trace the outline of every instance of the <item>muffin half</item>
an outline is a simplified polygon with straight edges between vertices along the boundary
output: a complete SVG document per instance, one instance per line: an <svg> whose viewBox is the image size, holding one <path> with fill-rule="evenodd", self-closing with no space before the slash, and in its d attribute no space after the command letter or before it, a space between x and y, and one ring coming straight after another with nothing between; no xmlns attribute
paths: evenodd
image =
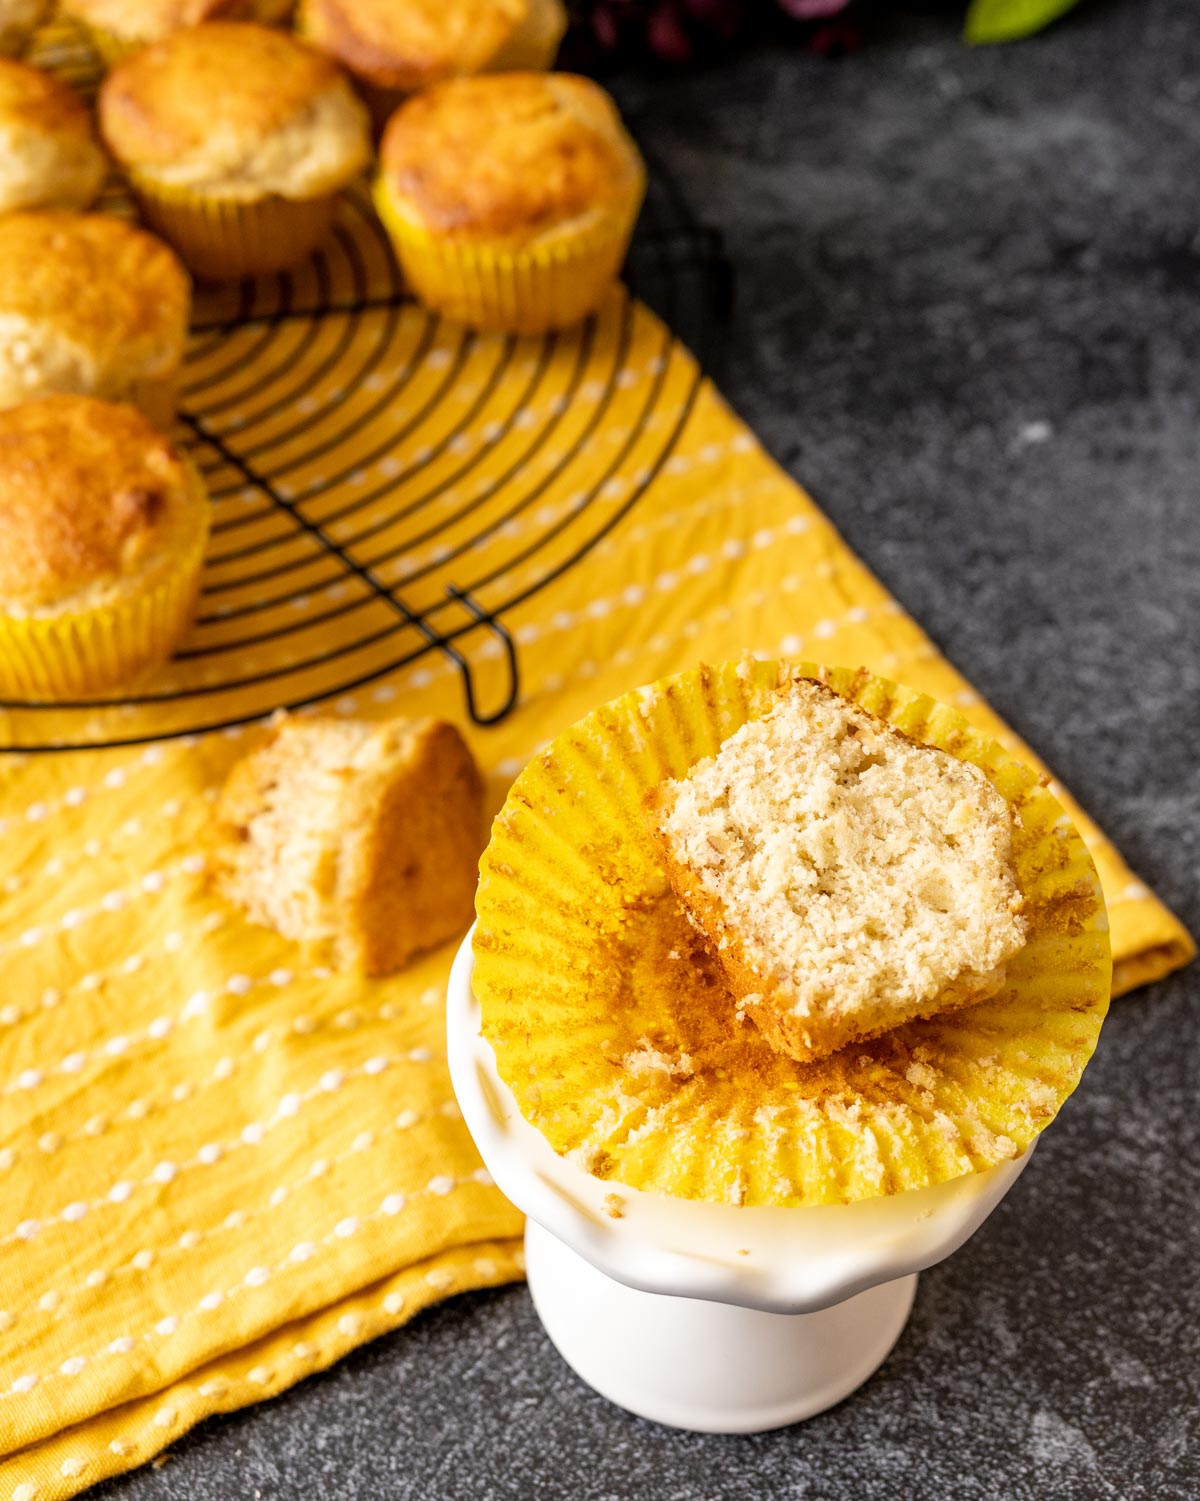
<svg viewBox="0 0 1200 1501"><path fill-rule="evenodd" d="M452 80L411 98L394 114L383 137L375 201L408 279L421 300L445 315L480 328L532 334L574 323L595 309L620 269L644 192L645 176L641 160L609 96L592 81L569 74L516 73Z"/></svg>
<svg viewBox="0 0 1200 1501"><path fill-rule="evenodd" d="M112 216L30 212L6 216L0 238L0 408L53 393L80 394L136 404L155 425L166 428L173 419L190 309L190 281L174 253L155 237Z"/></svg>
<svg viewBox="0 0 1200 1501"><path fill-rule="evenodd" d="M107 145L126 171L147 222L172 243L197 276L218 280L276 272L306 260L329 228L339 192L366 166L371 152L368 114L334 63L287 34L254 25L222 22L182 30L126 59L107 77L100 94L100 125Z"/></svg>
<svg viewBox="0 0 1200 1501"><path fill-rule="evenodd" d="M58 700L90 695L121 685L168 658L192 618L209 526L209 504L199 475L134 407L62 395L29 402L0 414L0 691L6 697Z"/></svg>

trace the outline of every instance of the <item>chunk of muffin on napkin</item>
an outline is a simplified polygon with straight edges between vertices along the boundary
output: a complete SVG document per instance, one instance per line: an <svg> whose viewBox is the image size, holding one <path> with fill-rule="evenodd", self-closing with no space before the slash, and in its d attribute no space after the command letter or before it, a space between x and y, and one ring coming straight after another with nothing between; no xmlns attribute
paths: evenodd
<svg viewBox="0 0 1200 1501"><path fill-rule="evenodd" d="M910 1021L986 999L1001 990L1007 961L1023 947L1026 929L1012 859L1011 817L1007 804L979 769L931 746L922 745L817 682L793 684L767 716L747 723L683 779L661 782L644 798L645 817L674 891L721 963L742 1016L751 1018L774 1048L806 1063Z"/></svg>
<svg viewBox="0 0 1200 1501"><path fill-rule="evenodd" d="M483 781L474 759L456 727L443 721L395 719L384 723L280 716L265 741L234 765L218 801L213 874L219 891L255 920L289 938L317 945L336 967L372 976L395 972L414 955L462 932L472 919L478 857L484 845Z"/></svg>

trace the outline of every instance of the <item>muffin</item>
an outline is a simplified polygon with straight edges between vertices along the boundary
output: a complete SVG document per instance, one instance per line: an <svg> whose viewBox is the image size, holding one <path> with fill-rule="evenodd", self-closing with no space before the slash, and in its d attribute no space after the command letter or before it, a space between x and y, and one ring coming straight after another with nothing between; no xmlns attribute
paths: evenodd
<svg viewBox="0 0 1200 1501"><path fill-rule="evenodd" d="M192 617L209 525L209 504L198 473L134 407L57 394L0 413L0 695L24 699L59 700L86 696L124 684L169 657Z"/></svg>
<svg viewBox="0 0 1200 1501"><path fill-rule="evenodd" d="M61 10L82 24L104 60L111 65L148 43L160 40L176 31L218 18L247 20L270 24L283 20L292 9L293 0L62 0Z"/></svg>
<svg viewBox="0 0 1200 1501"><path fill-rule="evenodd" d="M479 328L532 334L574 323L594 310L620 269L645 189L642 162L608 95L593 82L570 74L513 73L452 80L409 99L390 120L381 144L376 203L408 280L421 301L450 317Z"/></svg>
<svg viewBox="0 0 1200 1501"><path fill-rule="evenodd" d="M105 80L99 99L101 130L109 149L125 169L146 220L172 244L197 276L218 280L280 271L308 259L330 225L339 191L362 171L371 155L368 114L334 63L290 36L252 24L217 22L180 31L126 59Z"/></svg>
<svg viewBox="0 0 1200 1501"><path fill-rule="evenodd" d="M284 718L272 728L266 741L233 766L218 804L214 875L219 890L257 921L292 939L312 943L337 966L370 975L393 973L414 955L465 930L471 920L478 858L484 843L482 779L459 732L447 722L398 720L382 723Z"/></svg>
<svg viewBox="0 0 1200 1501"><path fill-rule="evenodd" d="M33 34L46 18L50 10L50 0L0 0L0 57L18 57L23 55Z"/></svg>
<svg viewBox="0 0 1200 1501"><path fill-rule="evenodd" d="M26 208L83 209L99 195L107 170L107 161L95 135L88 107L69 85L45 71L17 62L0 59L0 213Z"/></svg>
<svg viewBox="0 0 1200 1501"><path fill-rule="evenodd" d="M977 768L909 738L820 684L801 680L762 718L745 725L681 779L660 782L643 802L671 886L722 967L740 1015L753 1020L773 1047L805 1063L889 1031L901 1024L986 999L1003 988L1006 963L1024 944L1025 930L1013 866L1011 817L1006 802Z"/></svg>
<svg viewBox="0 0 1200 1501"><path fill-rule="evenodd" d="M561 0L300 0L296 26L312 43L339 61L355 78L381 125L403 96L449 78L490 70L545 69L551 65L566 27L566 12Z"/></svg>
<svg viewBox="0 0 1200 1501"><path fill-rule="evenodd" d="M0 222L0 409L52 393L70 393L132 403L160 428L170 426L176 405L178 376L189 324L190 281L172 250L151 235L113 216L31 212L10 214Z"/></svg>

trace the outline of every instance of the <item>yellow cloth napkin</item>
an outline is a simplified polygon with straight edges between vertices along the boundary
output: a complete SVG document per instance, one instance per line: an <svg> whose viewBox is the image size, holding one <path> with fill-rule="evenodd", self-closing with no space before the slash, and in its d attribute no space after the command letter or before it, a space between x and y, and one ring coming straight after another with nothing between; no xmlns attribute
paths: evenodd
<svg viewBox="0 0 1200 1501"><path fill-rule="evenodd" d="M324 524L416 609L428 609L455 578L480 581L473 595L485 610L532 590L503 615L518 644L523 695L511 717L471 736L497 807L513 774L547 738L600 701L684 665L753 651L871 667L941 697L1033 761L854 556L808 497L773 464L653 316L615 291L595 325L544 343L472 338L374 290L391 272L359 200L350 204L323 268L298 274L275 305L239 325L238 292L211 294L198 310L181 435L206 470L218 516L201 618L182 658L124 707L0 712L0 1349L0 1494L27 1501L66 1496L150 1458L202 1417L268 1397L446 1295L519 1277L521 1219L486 1178L454 1103L445 1061L443 992L452 945L385 982L340 977L224 906L207 890L204 849L213 796L273 703L310 703L339 714L464 716L459 669L438 651L395 665L421 647L419 635L296 523L288 507ZM1120 989L1163 974L1193 952L1187 932L1131 874L1099 832L1058 789L1086 835L1109 899ZM459 637L485 708L503 697L507 678L502 645L481 626ZM111 748L45 749L101 740Z"/></svg>

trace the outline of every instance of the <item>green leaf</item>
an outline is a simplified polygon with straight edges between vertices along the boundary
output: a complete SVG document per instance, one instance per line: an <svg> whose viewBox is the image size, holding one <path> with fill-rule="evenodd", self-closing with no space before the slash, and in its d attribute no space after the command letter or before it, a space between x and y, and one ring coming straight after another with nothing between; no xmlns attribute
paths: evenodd
<svg viewBox="0 0 1200 1501"><path fill-rule="evenodd" d="M965 23L965 37L968 42L978 44L1010 41L1031 35L1058 19L1076 4L1078 0L972 0Z"/></svg>

